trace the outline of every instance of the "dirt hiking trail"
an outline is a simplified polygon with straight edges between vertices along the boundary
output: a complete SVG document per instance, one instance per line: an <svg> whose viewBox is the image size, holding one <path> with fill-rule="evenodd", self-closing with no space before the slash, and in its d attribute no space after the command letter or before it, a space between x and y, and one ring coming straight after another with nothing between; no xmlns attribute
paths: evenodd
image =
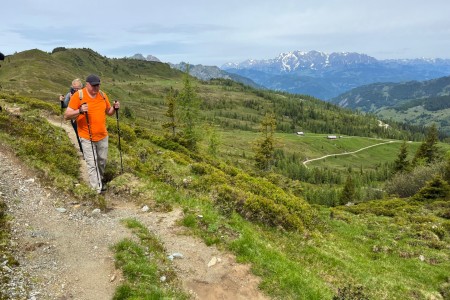
<svg viewBox="0 0 450 300"><path fill-rule="evenodd" d="M183 254L183 258L173 260L174 267L185 290L195 299L269 299L258 290L259 278L251 274L249 266L236 263L235 257L229 253L225 253L214 247L208 247L199 239L184 233L185 229L176 225L176 221L182 217L182 211L178 208L169 213L151 212L143 212L135 204L126 202L106 194L109 209L107 213L99 212L87 204L81 203L50 188L42 186L34 173L19 160L4 146L0 144L0 197L6 202L11 219L12 239L11 243L20 266L8 266L0 259L0 264L10 273L11 283L6 287L8 295L13 299L65 299L95 300L112 299L115 289L122 281L121 272L114 267L113 253L109 247L124 238L133 236L120 221L125 218L136 218L160 239L164 245L168 255L175 252ZM78 148L73 130L70 123L64 121L62 125L74 144ZM55 119L50 122L57 126L61 126L61 121ZM83 180L87 179L84 170Z"/></svg>

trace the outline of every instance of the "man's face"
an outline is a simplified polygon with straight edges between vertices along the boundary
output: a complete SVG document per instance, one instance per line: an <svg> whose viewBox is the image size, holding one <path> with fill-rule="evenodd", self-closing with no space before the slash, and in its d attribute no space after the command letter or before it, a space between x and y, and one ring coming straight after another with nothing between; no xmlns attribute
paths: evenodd
<svg viewBox="0 0 450 300"><path fill-rule="evenodd" d="M99 91L100 85L91 85L90 83L86 83L86 87L88 91L91 95L96 96Z"/></svg>
<svg viewBox="0 0 450 300"><path fill-rule="evenodd" d="M71 94L73 94L82 88L81 84L79 83L75 83L77 84L72 85L71 90Z"/></svg>

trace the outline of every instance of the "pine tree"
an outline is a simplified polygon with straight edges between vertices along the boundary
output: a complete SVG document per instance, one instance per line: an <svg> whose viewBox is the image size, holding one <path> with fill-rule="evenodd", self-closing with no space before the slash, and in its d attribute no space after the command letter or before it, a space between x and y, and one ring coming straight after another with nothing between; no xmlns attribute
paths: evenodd
<svg viewBox="0 0 450 300"><path fill-rule="evenodd" d="M165 99L167 107L167 111L164 115L169 119L169 121L165 123L163 123L162 127L168 130L168 135L173 139L177 138L176 137L176 130L178 126L178 122L176 117L177 113L177 94L175 90L171 87L169 91L166 95Z"/></svg>
<svg viewBox="0 0 450 300"><path fill-rule="evenodd" d="M446 161L443 177L444 180L449 184L450 184L450 153L449 151L446 155L445 159Z"/></svg>
<svg viewBox="0 0 450 300"><path fill-rule="evenodd" d="M183 123L183 132L182 130L183 143L188 149L193 150L197 150L197 142L199 141L200 137L199 129L197 125L199 119L200 105L200 100L197 94L192 86L191 81L189 74L189 68L188 66L186 72L184 75L184 84L183 88L180 92L177 97L177 101L180 107L180 118Z"/></svg>
<svg viewBox="0 0 450 300"><path fill-rule="evenodd" d="M421 144L414 157L412 163L414 166L420 164L421 161L424 161L427 165L435 161L440 158L439 149L437 145L438 141L438 132L437 128L434 123L430 128L427 134L426 140Z"/></svg>
<svg viewBox="0 0 450 300"><path fill-rule="evenodd" d="M220 144L220 139L216 129L212 123L209 127L209 136L208 151L211 155L215 157L217 154L218 149Z"/></svg>
<svg viewBox="0 0 450 300"><path fill-rule="evenodd" d="M438 175L437 175L424 186L418 193L414 195L412 199L420 201L431 201L439 199L446 199L447 201L450 189L449 184Z"/></svg>
<svg viewBox="0 0 450 300"><path fill-rule="evenodd" d="M356 197L356 193L355 184L351 175L348 175L342 192L339 199L339 203L343 205L349 202L353 202L354 201Z"/></svg>
<svg viewBox="0 0 450 300"><path fill-rule="evenodd" d="M269 170L273 162L275 150L274 144L275 142L274 137L274 133L276 126L276 122L275 118L273 114L266 114L261 123L260 133L262 133L262 137L257 143L255 149L255 155L256 165L259 169L264 170Z"/></svg>
<svg viewBox="0 0 450 300"><path fill-rule="evenodd" d="M394 162L394 173L410 171L410 162L407 160L408 152L406 141L404 141L400 148L400 150L397 158Z"/></svg>

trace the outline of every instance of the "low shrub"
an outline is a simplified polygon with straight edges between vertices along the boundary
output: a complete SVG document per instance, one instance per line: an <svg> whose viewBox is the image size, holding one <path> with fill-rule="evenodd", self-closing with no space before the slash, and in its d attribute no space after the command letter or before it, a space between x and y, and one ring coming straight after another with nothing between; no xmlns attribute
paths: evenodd
<svg viewBox="0 0 450 300"><path fill-rule="evenodd" d="M211 191L216 186L229 183L229 179L227 175L219 170L216 170L210 174L198 177L192 183L193 188L204 191Z"/></svg>
<svg viewBox="0 0 450 300"><path fill-rule="evenodd" d="M443 163L436 163L429 165L423 166L419 166L415 168L410 172L406 172L398 173L391 178L385 185L385 190L387 194L392 195L396 195L401 198L408 197L412 196L418 192L421 188L425 186L426 182L430 180L437 174L443 174Z"/></svg>
<svg viewBox="0 0 450 300"><path fill-rule="evenodd" d="M440 177L442 176L437 175L431 180L425 183L427 184L422 188L413 196L412 200L423 201L433 201L439 199L448 199L449 194L450 190L449 184Z"/></svg>
<svg viewBox="0 0 450 300"><path fill-rule="evenodd" d="M441 225L444 231L449 235L450 235L450 221L443 221Z"/></svg>
<svg viewBox="0 0 450 300"><path fill-rule="evenodd" d="M211 174L213 171L212 167L209 165L205 163L194 163L189 167L191 167L191 171L193 174L200 175Z"/></svg>
<svg viewBox="0 0 450 300"><path fill-rule="evenodd" d="M185 166L190 164L193 162L191 158L188 156L184 154L177 152L170 151L166 151L163 153L163 157L166 158L171 159L178 164L183 165Z"/></svg>
<svg viewBox="0 0 450 300"><path fill-rule="evenodd" d="M439 292L444 300L450 300L450 278L448 278L447 282L444 283L440 285L439 290Z"/></svg>
<svg viewBox="0 0 450 300"><path fill-rule="evenodd" d="M238 188L262 197L270 199L275 203L283 206L292 214L300 217L305 225L310 224L315 216L315 213L309 204L303 199L287 193L283 190L266 179L253 177L243 173L241 173L234 177L233 181Z"/></svg>
<svg viewBox="0 0 450 300"><path fill-rule="evenodd" d="M300 217L292 213L284 206L276 203L270 199L262 196L243 191L237 188L231 187L227 185L222 185L217 187L216 191L215 200L216 204L224 214L228 215L235 211L248 220L253 221L270 226L279 226L287 230L304 231L304 225Z"/></svg>
<svg viewBox="0 0 450 300"><path fill-rule="evenodd" d="M370 213L381 216L387 216L392 217L404 214L405 213L412 213L417 211L420 207L412 205L409 201L402 199L395 198L397 199L377 200L359 203L355 205L349 206L342 206L338 208L344 210L351 212L355 214L365 214Z"/></svg>
<svg viewBox="0 0 450 300"><path fill-rule="evenodd" d="M362 285L357 285L347 284L347 285L343 287L338 289L338 293L331 299L336 300L368 300L369 298L365 293Z"/></svg>
<svg viewBox="0 0 450 300"><path fill-rule="evenodd" d="M53 114L58 115L60 114L60 108L58 105L52 104L48 102L34 98L27 97L15 95L0 93L0 98L4 99L7 102L17 104L22 104L26 106L24 109L26 110L29 109L38 109L47 111Z"/></svg>
<svg viewBox="0 0 450 300"><path fill-rule="evenodd" d="M132 142L136 140L136 134L133 128L125 123L121 122L119 125L120 131L120 135L121 141L124 140L122 141ZM108 118L107 120L107 124L109 135L115 137L113 138L118 138L117 134L118 134L117 120L112 118Z"/></svg>

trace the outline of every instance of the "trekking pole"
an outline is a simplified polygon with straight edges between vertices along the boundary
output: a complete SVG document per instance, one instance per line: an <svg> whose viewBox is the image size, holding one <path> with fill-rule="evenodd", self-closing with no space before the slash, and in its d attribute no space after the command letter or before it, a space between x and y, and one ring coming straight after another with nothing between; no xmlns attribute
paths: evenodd
<svg viewBox="0 0 450 300"><path fill-rule="evenodd" d="M63 116L64 118L63 113L64 105L64 101L63 97L64 97L61 93L60 97L61 113L61 127L62 129L63 120Z"/></svg>
<svg viewBox="0 0 450 300"><path fill-rule="evenodd" d="M119 148L120 157L121 167L121 172L123 175L123 169L122 156L121 145L120 138L120 134L119 119L118 108L114 107L116 115L117 125L118 136ZM116 103L117 101L117 100L113 102Z"/></svg>
<svg viewBox="0 0 450 300"><path fill-rule="evenodd" d="M63 126L64 113L63 115L64 103L64 95L61 94L60 97L61 113L61 120L60 124L61 134L59 143L61 143L63 139L63 135L64 131Z"/></svg>
<svg viewBox="0 0 450 300"><path fill-rule="evenodd" d="M94 150L94 145L93 145L91 129L89 120L87 111L84 113L85 115L88 127L89 136L91 144L92 152L94 160L94 162L96 170L99 187L101 188L101 182L100 178L99 173L96 156L96 154ZM82 105L85 104L84 102Z"/></svg>

